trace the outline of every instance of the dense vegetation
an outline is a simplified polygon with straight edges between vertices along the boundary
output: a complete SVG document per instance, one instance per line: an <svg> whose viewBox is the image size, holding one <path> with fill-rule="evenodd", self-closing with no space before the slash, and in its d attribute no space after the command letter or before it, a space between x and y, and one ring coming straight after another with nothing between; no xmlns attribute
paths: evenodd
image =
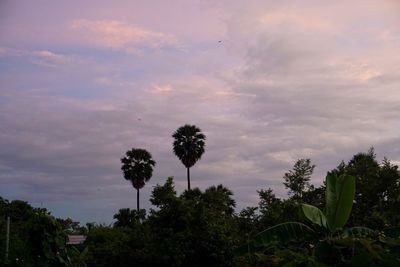
<svg viewBox="0 0 400 267"><path fill-rule="evenodd" d="M45 209L33 208L24 201L10 201L0 198L0 241L2 249L5 242L5 215L10 215L12 223L10 243L10 266L209 266L400 266L400 175L397 167L386 158L379 164L372 148L366 153L358 153L349 161L340 163L336 169L330 171L325 183L317 188L309 183L314 167L309 159L301 159L295 162L293 169L284 174L283 182L288 191L288 199L277 198L271 188L259 188L259 206L245 208L236 214L233 193L223 185L211 186L203 191L197 188L185 191L179 196L174 188L174 180L170 176L164 183L153 188L150 201L154 207L149 210L121 209L114 215L115 225L89 225L82 227L70 220L55 219ZM67 233L88 234L84 244L77 246L65 245ZM337 221L332 213L332 207L342 210L351 207ZM339 193L347 196L345 200L339 200ZM4 262L4 253L0 253L0 262Z"/></svg>

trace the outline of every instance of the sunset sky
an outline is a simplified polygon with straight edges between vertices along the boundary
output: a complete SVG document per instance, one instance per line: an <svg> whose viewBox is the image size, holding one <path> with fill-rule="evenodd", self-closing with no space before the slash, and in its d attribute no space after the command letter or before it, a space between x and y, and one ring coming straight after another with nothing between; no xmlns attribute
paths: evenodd
<svg viewBox="0 0 400 267"><path fill-rule="evenodd" d="M310 1L256 1L212 0L194 1L22 1L0 0L0 197L25 200L37 207L46 207L56 216L86 222L111 223L113 215L121 208L136 208L136 191L122 176L120 159L131 147L148 149L157 163L153 177L141 192L142 207L150 209L149 197L153 186L164 183L168 176L174 176L178 194L187 187L185 168L172 152L172 132L187 123L199 126L207 137L205 155L191 170L192 187L204 188L221 183L233 190L238 209L258 204L257 190L271 187L279 197L286 197L282 176L300 158L310 158L317 167L311 181L320 186L326 173L344 160L348 161L356 152L366 152L372 145L380 161L385 156L396 164L400 164L400 3L394 0Z"/></svg>

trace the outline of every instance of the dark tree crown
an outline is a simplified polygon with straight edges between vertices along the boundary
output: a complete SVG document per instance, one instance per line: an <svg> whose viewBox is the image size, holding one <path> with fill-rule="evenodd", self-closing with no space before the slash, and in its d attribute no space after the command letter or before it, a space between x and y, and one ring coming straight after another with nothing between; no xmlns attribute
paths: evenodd
<svg viewBox="0 0 400 267"><path fill-rule="evenodd" d="M314 169L315 165L311 164L311 159L300 159L296 161L296 162L292 170L289 170L289 172L285 173L284 178L285 182L283 184L290 190L290 194L297 197L301 197L303 193L306 189L310 189L310 184L309 182Z"/></svg>
<svg viewBox="0 0 400 267"><path fill-rule="evenodd" d="M153 171L153 167L155 166L156 162L152 159L152 155L148 151L144 149L137 149L133 148L127 151L125 157L121 159L122 166L121 169L123 171L125 179L131 181L134 188L139 189L143 188L146 182L151 178Z"/></svg>
<svg viewBox="0 0 400 267"><path fill-rule="evenodd" d="M202 133L200 129L194 125L190 125L186 124L176 130L172 136L175 140L173 143L173 150L175 154L181 161L185 167L189 168L193 166L201 157L205 150L205 142L206 136Z"/></svg>

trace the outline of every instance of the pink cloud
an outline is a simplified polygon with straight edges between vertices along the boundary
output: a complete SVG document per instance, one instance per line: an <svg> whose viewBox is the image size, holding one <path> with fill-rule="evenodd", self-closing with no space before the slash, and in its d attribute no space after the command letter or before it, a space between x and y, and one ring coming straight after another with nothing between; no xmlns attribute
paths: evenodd
<svg viewBox="0 0 400 267"><path fill-rule="evenodd" d="M21 56L25 54L25 52L21 50L11 48L7 47L4 47L0 46L0 57L8 57Z"/></svg>
<svg viewBox="0 0 400 267"><path fill-rule="evenodd" d="M173 87L169 84L164 84L166 85L153 85L152 88L151 92L157 94L161 94L168 93L173 91Z"/></svg>
<svg viewBox="0 0 400 267"><path fill-rule="evenodd" d="M79 19L73 21L71 24L71 28L82 34L81 38L90 43L93 43L98 46L124 51L130 53L137 53L140 47L160 48L164 46L174 46L178 44L176 38L169 34L155 31L152 31L135 25L129 24L114 20L95 20Z"/></svg>

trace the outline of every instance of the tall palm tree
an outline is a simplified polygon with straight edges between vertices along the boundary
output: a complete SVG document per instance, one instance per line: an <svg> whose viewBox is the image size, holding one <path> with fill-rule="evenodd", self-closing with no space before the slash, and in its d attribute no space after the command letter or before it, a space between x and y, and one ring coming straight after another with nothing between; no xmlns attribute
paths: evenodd
<svg viewBox="0 0 400 267"><path fill-rule="evenodd" d="M133 148L126 152L126 156L121 159L122 166L121 169L123 172L125 179L130 181L135 189L137 190L137 210L139 213L139 190L144 187L145 183L152 177L153 169L156 163L152 158L152 156L147 150L143 149L137 149Z"/></svg>
<svg viewBox="0 0 400 267"><path fill-rule="evenodd" d="M202 133L200 129L194 125L190 125L186 124L176 130L172 136L175 140L173 143L173 150L176 156L180 159L183 164L187 169L188 190L190 190L190 169L201 157L205 150L205 142L206 136Z"/></svg>

